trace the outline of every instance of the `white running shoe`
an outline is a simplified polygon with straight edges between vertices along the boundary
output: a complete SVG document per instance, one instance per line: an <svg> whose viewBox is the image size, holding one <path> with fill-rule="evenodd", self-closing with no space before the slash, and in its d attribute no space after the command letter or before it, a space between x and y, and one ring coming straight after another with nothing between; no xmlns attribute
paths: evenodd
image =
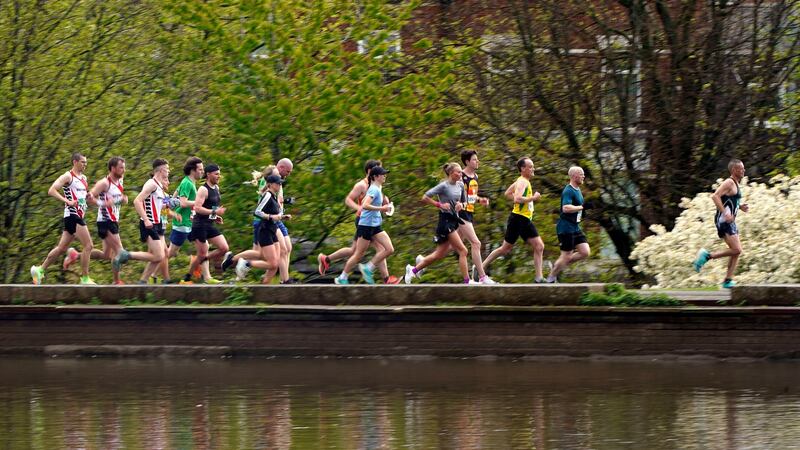
<svg viewBox="0 0 800 450"><path fill-rule="evenodd" d="M415 259L415 266L417 266L421 263L424 258L424 256L422 255L417 255ZM422 275L425 271L427 269L422 269L418 271L417 276L418 277Z"/></svg>
<svg viewBox="0 0 800 450"><path fill-rule="evenodd" d="M500 284L493 280L487 275L486 275L480 280L480 284L491 285Z"/></svg>
<svg viewBox="0 0 800 450"><path fill-rule="evenodd" d="M247 264L247 260L240 258L237 262L235 269L235 272L238 280L243 280L247 275L250 269L250 268Z"/></svg>
<svg viewBox="0 0 800 450"><path fill-rule="evenodd" d="M404 279L405 284L411 284L411 283L414 277L415 278L419 277L419 274L415 275L413 272L414 266L410 265L407 265L406 268L405 272Z"/></svg>
<svg viewBox="0 0 800 450"><path fill-rule="evenodd" d="M471 285L478 285L482 284L481 282L470 279L466 284Z"/></svg>

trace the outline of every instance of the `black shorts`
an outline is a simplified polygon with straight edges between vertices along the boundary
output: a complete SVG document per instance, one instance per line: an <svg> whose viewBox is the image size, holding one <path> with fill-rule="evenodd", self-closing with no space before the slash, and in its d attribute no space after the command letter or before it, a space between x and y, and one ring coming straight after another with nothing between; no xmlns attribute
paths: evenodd
<svg viewBox="0 0 800 450"><path fill-rule="evenodd" d="M65 231L72 235L75 235L78 226L86 226L84 219L76 215L71 215L64 218L64 231Z"/></svg>
<svg viewBox="0 0 800 450"><path fill-rule="evenodd" d="M437 245L447 243L449 235L457 230L459 225L458 221L455 215L448 213L439 213L439 220L435 232L434 241Z"/></svg>
<svg viewBox="0 0 800 450"><path fill-rule="evenodd" d="M735 222L728 223L724 222L721 224L716 224L717 232L719 237L724 239L725 235L738 235L738 228Z"/></svg>
<svg viewBox="0 0 800 450"><path fill-rule="evenodd" d="M463 210L458 213L458 214L461 219L467 222L474 223L474 213Z"/></svg>
<svg viewBox="0 0 800 450"><path fill-rule="evenodd" d="M357 238L362 238L368 241L371 241L373 237L383 231L380 225L378 226L372 226L358 225L356 235Z"/></svg>
<svg viewBox="0 0 800 450"><path fill-rule="evenodd" d="M506 234L505 232L504 240L513 245L520 237L524 241L528 241L529 239L538 237L539 235L538 231L531 220L519 214L511 213L507 221Z"/></svg>
<svg viewBox="0 0 800 450"><path fill-rule="evenodd" d="M148 238L151 238L153 240L160 240L163 235L164 237L164 227L163 223L153 224L153 227L149 229L144 226L144 221L140 220L139 224L140 236L140 242L146 243Z"/></svg>
<svg viewBox="0 0 800 450"><path fill-rule="evenodd" d="M119 226L118 222L108 221L99 221L101 222L96 222L97 226L98 236L103 240L107 238L109 234L115 235L119 234Z"/></svg>
<svg viewBox="0 0 800 450"><path fill-rule="evenodd" d="M214 227L213 222L199 222L193 224L191 232L189 236L189 240L193 241L197 240L204 243L209 239L211 239L221 235L222 233Z"/></svg>
<svg viewBox="0 0 800 450"><path fill-rule="evenodd" d="M576 233L566 233L557 235L560 245L561 251L573 251L579 244L588 243L585 236L581 231Z"/></svg>
<svg viewBox="0 0 800 450"><path fill-rule="evenodd" d="M257 243L262 247L269 246L278 243L277 228L274 224L272 225L268 225L263 222L262 223L258 230L258 239Z"/></svg>

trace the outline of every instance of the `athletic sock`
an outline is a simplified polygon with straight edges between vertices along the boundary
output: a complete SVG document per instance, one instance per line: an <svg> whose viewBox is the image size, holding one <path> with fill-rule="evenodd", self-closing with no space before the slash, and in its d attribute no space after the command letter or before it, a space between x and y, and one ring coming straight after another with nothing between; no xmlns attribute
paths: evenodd
<svg viewBox="0 0 800 450"><path fill-rule="evenodd" d="M417 275L419 271L416 267L416 266L412 268L412 273L415 275Z"/></svg>
<svg viewBox="0 0 800 450"><path fill-rule="evenodd" d="M245 261L247 267L251 267L251 262L248 260Z"/></svg>
<svg viewBox="0 0 800 450"><path fill-rule="evenodd" d="M469 277L465 277L464 280L464 284L469 284L470 280L470 278Z"/></svg>
<svg viewBox="0 0 800 450"><path fill-rule="evenodd" d="M551 283L555 281L556 279L555 277L549 276L548 276L546 281L549 283Z"/></svg>
<svg viewBox="0 0 800 450"><path fill-rule="evenodd" d="M374 271L375 270L375 266L371 261L367 263L366 266L370 271Z"/></svg>
<svg viewBox="0 0 800 450"><path fill-rule="evenodd" d="M338 278L343 279L348 279L349 274L343 271L339 276Z"/></svg>

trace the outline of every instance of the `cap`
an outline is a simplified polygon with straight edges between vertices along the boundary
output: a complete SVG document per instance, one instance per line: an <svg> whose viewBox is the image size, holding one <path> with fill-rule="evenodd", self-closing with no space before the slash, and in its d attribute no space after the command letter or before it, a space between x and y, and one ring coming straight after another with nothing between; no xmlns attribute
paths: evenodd
<svg viewBox="0 0 800 450"><path fill-rule="evenodd" d="M217 172L221 169L220 168L218 165L214 164L210 164L204 168L204 172L207 173Z"/></svg>
<svg viewBox="0 0 800 450"><path fill-rule="evenodd" d="M272 174L274 175L269 175L266 179L266 183L269 184L283 184L283 179L278 175L276 175Z"/></svg>
<svg viewBox="0 0 800 450"><path fill-rule="evenodd" d="M383 175L388 173L390 172L381 166L377 166L373 168L372 168L369 175L374 176Z"/></svg>

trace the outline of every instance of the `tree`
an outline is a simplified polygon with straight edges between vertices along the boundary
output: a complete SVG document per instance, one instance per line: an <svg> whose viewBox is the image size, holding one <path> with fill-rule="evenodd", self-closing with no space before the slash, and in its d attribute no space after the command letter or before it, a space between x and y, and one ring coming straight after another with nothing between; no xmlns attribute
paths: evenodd
<svg viewBox="0 0 800 450"><path fill-rule="evenodd" d="M40 261L60 234L61 208L45 194L51 182L70 165L70 154L80 151L88 156L90 182L105 172L107 157L119 155L128 158L128 186L140 186L153 156L183 154L200 143L209 127L200 113L206 93L195 82L203 73L196 64L192 69L174 57L186 39L181 29L175 28L157 7L146 2L60 0L49 2L3 2L0 6L0 32L4 37L0 44L0 155L0 219L3 225L0 234L0 278L5 282L27 280L27 267ZM135 219L124 224L134 230Z"/></svg>
<svg viewBox="0 0 800 450"><path fill-rule="evenodd" d="M470 47L475 54L471 65L458 68L458 83L446 93L464 130L464 139L477 140L509 157L519 149L534 154L552 194L561 187L556 178L572 163L585 167L588 187L600 209L590 217L606 231L624 265L635 274L630 256L634 243L656 223L671 229L680 211L680 198L702 191L708 183L735 154L747 158L753 177L762 178L782 166L795 147L796 117L785 112L796 110L796 96L784 94L798 63L795 2L664 1L624 0L609 2L508 0L488 11L479 2L441 7L440 33L453 45Z"/></svg>

